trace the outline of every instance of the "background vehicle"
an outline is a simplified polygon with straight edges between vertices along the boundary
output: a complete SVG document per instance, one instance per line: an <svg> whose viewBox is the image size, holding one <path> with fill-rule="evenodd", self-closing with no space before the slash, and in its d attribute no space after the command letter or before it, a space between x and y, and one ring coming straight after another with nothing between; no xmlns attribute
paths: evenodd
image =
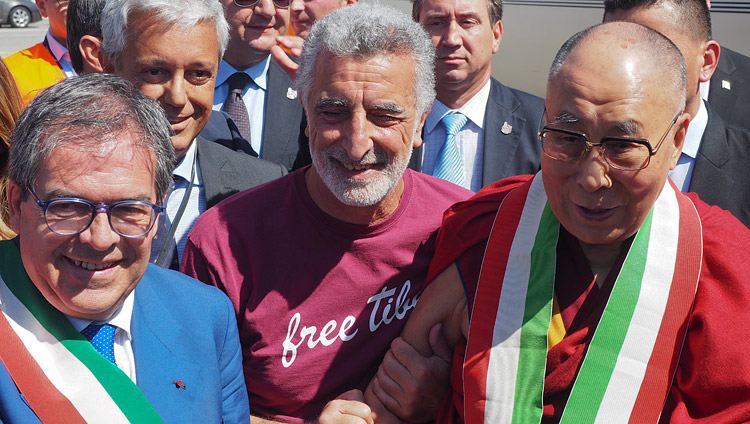
<svg viewBox="0 0 750 424"><path fill-rule="evenodd" d="M16 28L23 28L34 22L40 21L42 18L40 13L34 1L32 0L0 0L0 24L6 24Z"/></svg>

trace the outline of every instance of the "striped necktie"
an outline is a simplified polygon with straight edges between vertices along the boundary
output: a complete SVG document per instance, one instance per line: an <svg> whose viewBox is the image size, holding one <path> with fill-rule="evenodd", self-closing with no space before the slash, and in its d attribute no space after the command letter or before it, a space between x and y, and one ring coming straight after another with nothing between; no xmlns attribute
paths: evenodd
<svg viewBox="0 0 750 424"><path fill-rule="evenodd" d="M459 112L446 114L441 120L446 129L446 140L439 153L437 162L432 176L438 177L462 186L464 182L463 161L456 142L456 135L467 122L467 117Z"/></svg>
<svg viewBox="0 0 750 424"><path fill-rule="evenodd" d="M114 336L116 327L108 324L94 324L92 323L82 330L81 334L89 340L96 350L112 363L115 364L114 349Z"/></svg>

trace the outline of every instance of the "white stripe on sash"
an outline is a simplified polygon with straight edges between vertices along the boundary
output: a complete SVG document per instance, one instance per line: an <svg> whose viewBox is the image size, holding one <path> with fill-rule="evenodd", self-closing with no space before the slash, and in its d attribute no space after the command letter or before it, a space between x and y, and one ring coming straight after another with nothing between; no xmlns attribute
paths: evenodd
<svg viewBox="0 0 750 424"><path fill-rule="evenodd" d="M128 424L128 420L96 378L82 362L40 324L27 308L12 294L0 276L0 303L10 325L50 381L64 396L68 398L84 419L89 423Z"/></svg>
<svg viewBox="0 0 750 424"><path fill-rule="evenodd" d="M649 360L653 351L665 310L675 269L679 231L679 207L675 192L667 181L654 206L649 244L641 290L635 309L611 378L598 411L595 423L628 423L630 413L625 413L632 410L641 386Z"/></svg>
<svg viewBox="0 0 750 424"><path fill-rule="evenodd" d="M527 199L514 238L508 260L498 307L497 315L502 314L504 320L495 320L492 347L488 363L487 378L487 393L492 394L492 398L487 396L485 408L485 423L510 423L512 419L515 393L515 382L517 378L521 331L524 315L529 277L531 257L529 253L532 249L547 199L540 172L535 177L528 192Z"/></svg>

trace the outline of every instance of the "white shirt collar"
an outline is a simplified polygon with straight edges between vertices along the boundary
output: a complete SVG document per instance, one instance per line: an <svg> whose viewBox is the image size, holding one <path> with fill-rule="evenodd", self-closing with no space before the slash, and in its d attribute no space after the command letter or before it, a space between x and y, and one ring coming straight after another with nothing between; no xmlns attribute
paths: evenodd
<svg viewBox="0 0 750 424"><path fill-rule="evenodd" d="M707 102L709 93L710 85L710 80L706 81L699 84L699 89L700 97Z"/></svg>
<svg viewBox="0 0 750 424"><path fill-rule="evenodd" d="M127 334L128 338L132 340L131 333L131 325L134 302L134 290L128 294L123 303L108 320L99 322L112 325L122 330ZM76 330L80 332L94 321L70 317L72 316L65 315Z"/></svg>
<svg viewBox="0 0 750 424"><path fill-rule="evenodd" d="M698 111L695 117L690 121L683 146L682 153L694 159L696 158L707 123L708 119L707 110L703 100L701 100Z"/></svg>
<svg viewBox="0 0 750 424"><path fill-rule="evenodd" d="M267 77L266 77L271 58L270 55L268 57L259 63L243 71L238 70L224 60L221 61L217 75L216 82L216 86L223 84L230 76L237 72L244 72L250 76L255 84L263 90L266 90L267 86Z"/></svg>
<svg viewBox="0 0 750 424"><path fill-rule="evenodd" d="M69 54L67 58L64 58L65 54L68 53L68 49L66 48L54 38L48 30L46 37L47 42L49 46L50 51L56 60L59 62L62 60L70 61Z"/></svg>
<svg viewBox="0 0 750 424"><path fill-rule="evenodd" d="M425 129L428 133L433 131L444 116L453 111L459 111L480 128L483 128L486 106L490 92L490 80L488 79L484 86L470 99L462 106L458 109L453 110L449 108L437 99L433 103L431 113L429 114L425 124Z"/></svg>
<svg viewBox="0 0 750 424"><path fill-rule="evenodd" d="M197 146L195 139L193 141L185 154L173 171L173 175L181 177L186 181L190 182L190 177L192 173L192 169L194 162L196 162ZM202 183L202 178L198 169L198 164L195 163L196 169L194 184L201 185Z"/></svg>

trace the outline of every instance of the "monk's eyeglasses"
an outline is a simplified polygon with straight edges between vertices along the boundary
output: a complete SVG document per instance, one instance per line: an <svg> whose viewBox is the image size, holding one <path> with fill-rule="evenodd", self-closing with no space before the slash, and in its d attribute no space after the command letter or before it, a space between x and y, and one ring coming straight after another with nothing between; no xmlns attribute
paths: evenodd
<svg viewBox="0 0 750 424"><path fill-rule="evenodd" d="M587 155L592 148L598 147L601 155L609 166L615 169L629 171L635 171L643 169L649 165L651 156L655 155L678 119L681 114L677 114L654 148L648 139L625 137L603 137L599 143L592 143L585 133L545 126L539 131L538 137L542 143L542 149L544 154L552 159L567 162L575 162ZM541 120L540 127L544 119L544 113Z"/></svg>

